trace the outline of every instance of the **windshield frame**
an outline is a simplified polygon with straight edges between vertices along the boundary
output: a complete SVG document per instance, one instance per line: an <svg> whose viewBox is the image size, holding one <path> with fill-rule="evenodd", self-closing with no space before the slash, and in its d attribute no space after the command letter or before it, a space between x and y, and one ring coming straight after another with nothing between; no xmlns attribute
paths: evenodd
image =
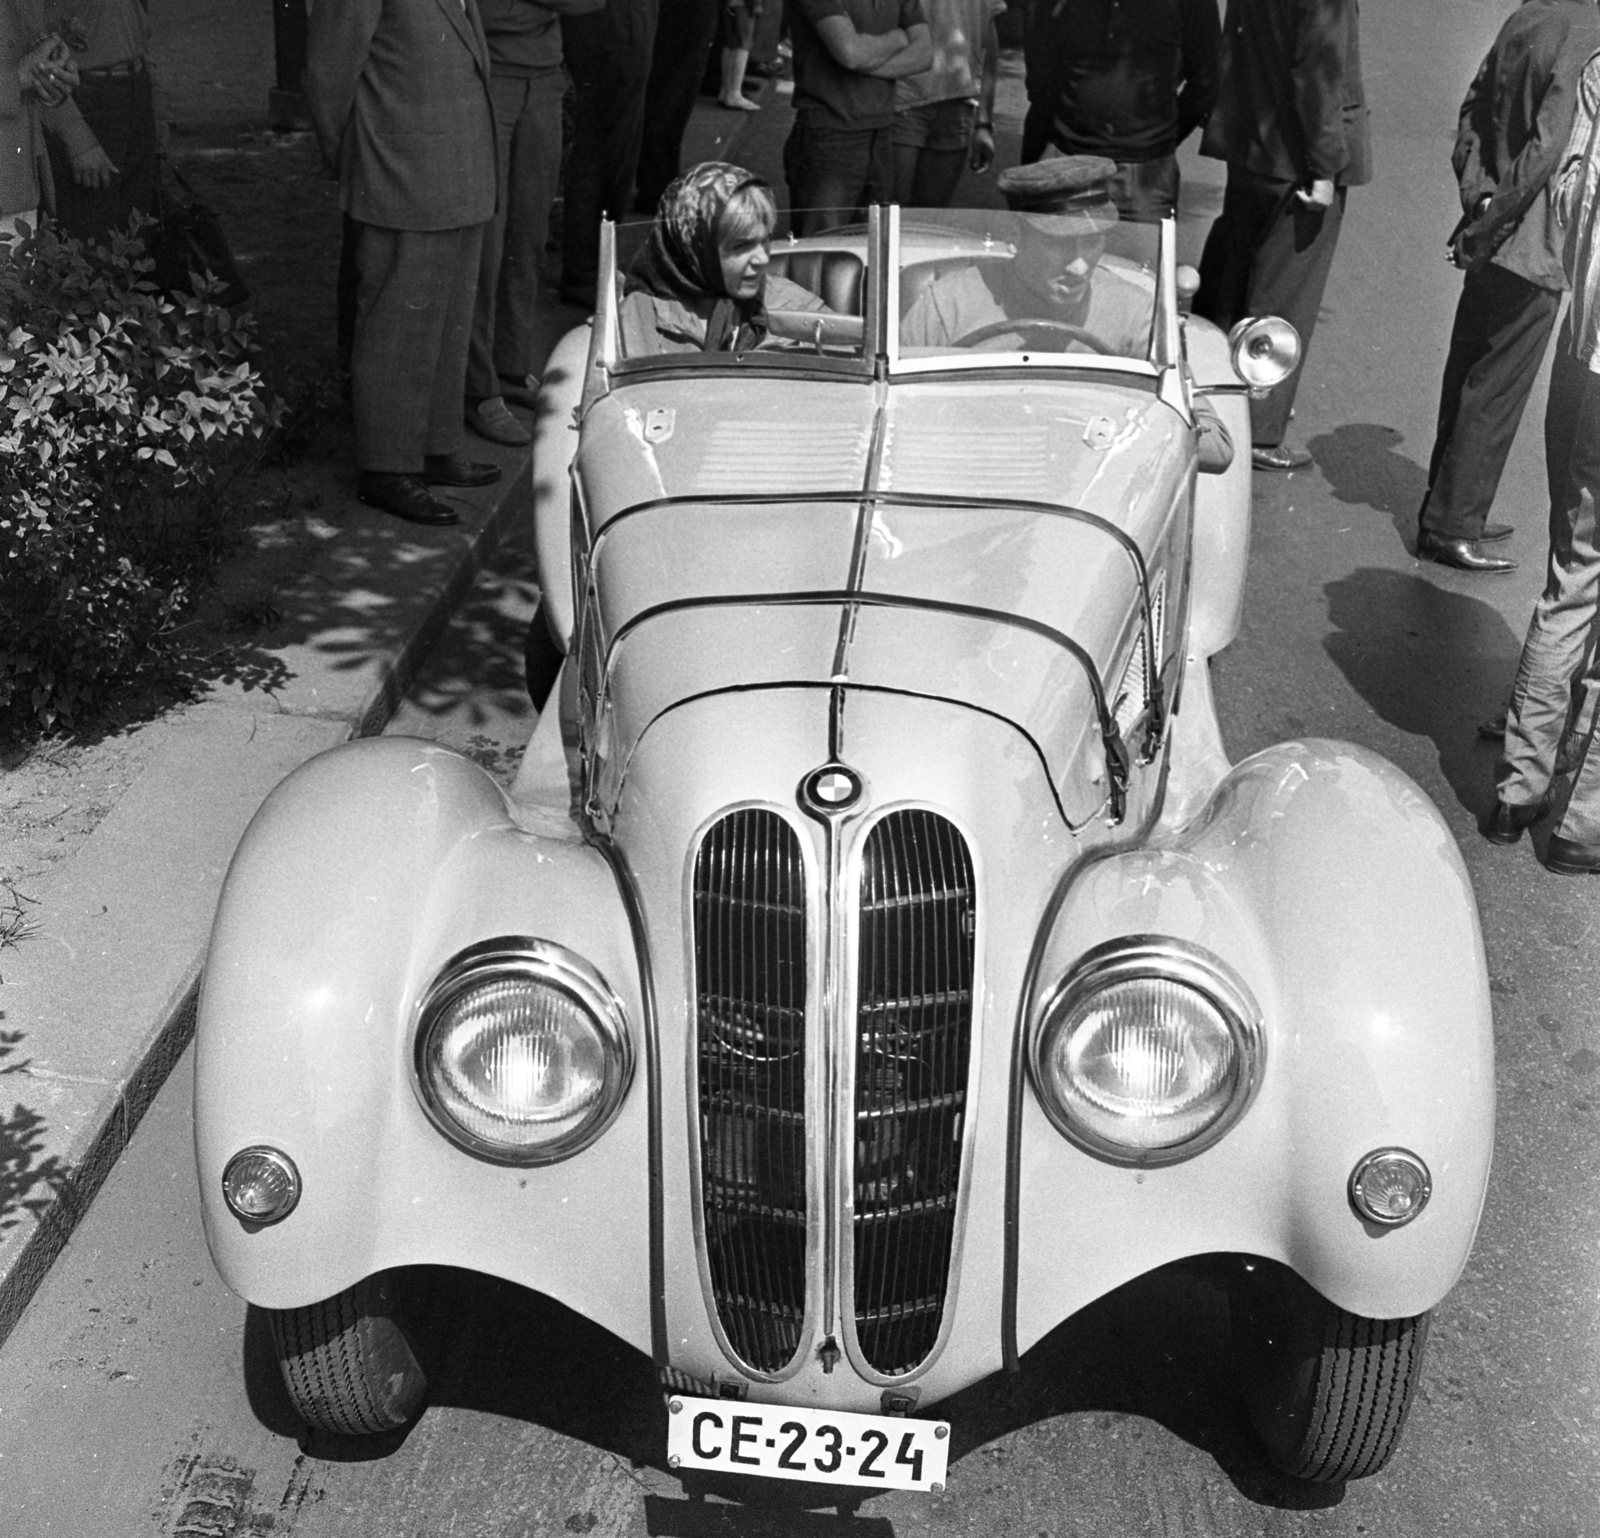
<svg viewBox="0 0 1600 1538"><path fill-rule="evenodd" d="M1159 222L1153 319L1146 357L1137 358L1091 352L954 350L933 355L902 356L899 349L900 286L902 246L901 207L893 204L886 209L885 244L881 266L887 292L883 313L896 321L882 344L888 374L899 377L950 372L1039 370L1126 374L1157 381L1181 358L1181 347L1176 286L1176 223L1170 216Z"/></svg>
<svg viewBox="0 0 1600 1538"><path fill-rule="evenodd" d="M1022 351L1008 352L959 350L907 358L899 352L899 315L903 209L893 204L869 207L865 238L866 273L863 285L862 350L857 356L815 352L801 346L730 353L666 353L626 358L621 353L616 225L603 220L600 233L600 280L585 395L606 391L609 381L636 377L756 371L791 378L817 373L837 378L903 377L951 373L1037 371L1126 376L1161 383L1183 358L1176 280L1177 228L1171 217L1159 221L1152 331L1144 359L1089 352ZM790 248L808 244L790 236L783 243ZM917 215L936 211L912 210Z"/></svg>

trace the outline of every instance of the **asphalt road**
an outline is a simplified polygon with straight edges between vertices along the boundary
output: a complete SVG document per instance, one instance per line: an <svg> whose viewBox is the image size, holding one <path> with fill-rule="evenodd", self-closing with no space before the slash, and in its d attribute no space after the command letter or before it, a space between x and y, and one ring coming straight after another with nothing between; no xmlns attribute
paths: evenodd
<svg viewBox="0 0 1600 1538"><path fill-rule="evenodd" d="M1456 101L1508 5L1477 0L1392 0L1362 18L1380 180L1354 192L1295 427L1318 459L1314 471L1260 484L1246 628L1215 670L1225 736L1233 757L1297 734L1349 738L1387 755L1434 797L1460 842L1478 891L1495 1000L1499 1098L1496 1164L1478 1244L1462 1281L1436 1313L1423 1387L1399 1456L1382 1476L1340 1488L1298 1488L1272 1474L1243 1428L1229 1375L1222 1299L1203 1270L1177 1268L1131 1286L1063 1325L1029 1355L1019 1379L986 1381L943 1406L957 1431L945 1495L872 1497L848 1518L779 1489L741 1491L742 1506L666 1472L661 1409L647 1362L570 1313L498 1283L443 1275L433 1315L442 1362L430 1407L407 1433L356 1447L303 1433L282 1396L263 1323L216 1280L198 1230L184 1061L0 1358L0 1533L6 1538L181 1538L235 1534L344 1538L598 1534L1010 1534L1059 1538L1205 1538L1209 1535L1600 1538L1600 1018L1594 979L1600 884L1546 876L1528 849L1489 846L1475 828L1492 795L1493 755L1472 730L1503 701L1540 573L1543 517L1536 398L1497 509L1517 524L1515 576L1490 580L1417 564L1408 553L1456 282L1438 256L1455 211L1447 164ZM513 543L483 582L395 727L439 736L505 773L532 723L518 690L521 632L533 598L525 547ZM750 161L775 173L782 122L773 110L747 144ZM1201 209L1216 201L1217 171L1192 162L1187 193Z"/></svg>

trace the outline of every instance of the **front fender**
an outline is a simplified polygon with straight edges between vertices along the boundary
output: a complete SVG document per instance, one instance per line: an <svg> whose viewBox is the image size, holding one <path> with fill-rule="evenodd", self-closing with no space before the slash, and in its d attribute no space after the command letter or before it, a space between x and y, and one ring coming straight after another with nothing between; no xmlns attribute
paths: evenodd
<svg viewBox="0 0 1600 1538"><path fill-rule="evenodd" d="M1047 1275L1074 1244L1058 1218L1062 1189L1119 1237L1102 1279L1112 1286L1179 1256L1224 1249L1282 1259L1332 1302L1361 1315L1393 1318L1421 1313L1443 1299L1466 1262L1483 1202L1492 1150L1494 1095L1491 1013L1476 905L1456 844L1433 806L1412 782L1380 758L1345 743L1306 741L1275 746L1235 767L1197 818L1162 844L1108 858L1084 870L1067 893L1042 956L1041 997L1095 944L1132 933L1170 935L1204 946L1241 974L1261 1009L1266 1040L1261 1088L1245 1116L1219 1143L1187 1162L1142 1172L1113 1167L1079 1152L1054 1133L1029 1090L1024 1101L1020 1335L1029 1340L1051 1325ZM1349 1174L1363 1153L1398 1144L1422 1156L1433 1174L1434 1196L1420 1218L1400 1229L1382 1231L1359 1220L1346 1199Z"/></svg>
<svg viewBox="0 0 1600 1538"><path fill-rule="evenodd" d="M610 867L580 841L537 836L520 828L498 786L471 761L422 741L386 737L349 744L310 760L271 794L248 829L226 879L208 955L197 1024L196 1145L206 1237L224 1281L252 1303L277 1309L311 1303L391 1265L434 1263L474 1268L544 1291L649 1350L647 1041L631 930ZM434 1129L419 1104L412 1081L413 1033L419 999L444 962L478 940L522 934L564 944L595 965L621 1000L634 1038L636 1073L618 1117L594 1145L562 1163L530 1170L493 1164L464 1153ZM292 1157L304 1183L300 1205L275 1227L248 1229L232 1216L221 1198L220 1178L229 1156L252 1143L268 1143Z"/></svg>

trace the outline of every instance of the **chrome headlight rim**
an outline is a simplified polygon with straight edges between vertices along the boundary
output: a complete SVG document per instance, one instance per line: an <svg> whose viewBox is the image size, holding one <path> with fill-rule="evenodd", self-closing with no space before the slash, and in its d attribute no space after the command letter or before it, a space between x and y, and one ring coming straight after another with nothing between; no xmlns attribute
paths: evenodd
<svg viewBox="0 0 1600 1538"><path fill-rule="evenodd" d="M1176 937L1141 933L1118 937L1091 948L1063 978L1040 1011L1030 1036L1025 1059L1037 1102L1057 1132L1083 1151L1103 1161L1130 1168L1160 1167L1185 1162L1217 1143L1243 1117L1259 1090L1265 1064L1265 1039L1262 1014L1247 984L1231 966L1206 948ZM1111 1140L1081 1123L1055 1094L1046 1064L1062 1023L1097 994L1119 983L1151 980L1175 982L1203 995L1224 1019L1233 1043L1236 1067L1234 1086L1227 1105L1212 1122L1184 1140L1163 1147L1137 1148Z"/></svg>
<svg viewBox="0 0 1600 1538"><path fill-rule="evenodd" d="M508 936L480 942L454 955L440 970L420 1000L413 1037L412 1088L422 1108L435 1128L453 1145L492 1164L522 1168L555 1164L582 1152L600 1138L616 1118L631 1085L636 1062L623 1004L598 969L577 953L555 942L529 936ZM461 1124L440 1100L427 1072L426 1059L432 1034L448 1008L469 990L506 978L531 979L567 994L585 1011L597 1029L606 1061L605 1090L581 1122L565 1134L535 1147L518 1148L485 1139Z"/></svg>

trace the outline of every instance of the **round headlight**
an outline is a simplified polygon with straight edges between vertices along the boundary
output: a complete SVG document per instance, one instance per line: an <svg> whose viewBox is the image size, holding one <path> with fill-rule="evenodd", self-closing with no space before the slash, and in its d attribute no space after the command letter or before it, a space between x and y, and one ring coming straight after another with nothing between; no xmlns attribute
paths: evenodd
<svg viewBox="0 0 1600 1538"><path fill-rule="evenodd" d="M564 948L536 939L507 939L488 942L462 953L446 967L425 998L416 1040L416 1081L424 1107L440 1130L465 1149L493 1160L522 1165L554 1162L587 1147L606 1127L619 1106L632 1076L632 1051L620 1003L595 968Z"/></svg>
<svg viewBox="0 0 1600 1538"><path fill-rule="evenodd" d="M230 1159L223 1172L222 1189L228 1208L245 1223L265 1226L281 1221L295 1208L301 1193L301 1181L296 1167L288 1156L269 1146L257 1145L241 1150Z"/></svg>
<svg viewBox="0 0 1600 1538"><path fill-rule="evenodd" d="M1236 373L1242 381L1253 389L1269 389L1285 380L1299 364L1302 350L1301 339L1292 324L1274 316L1259 318L1250 317L1237 322L1229 332L1230 357Z"/></svg>
<svg viewBox="0 0 1600 1538"><path fill-rule="evenodd" d="M1349 1179L1349 1198L1358 1216L1385 1227L1396 1227L1406 1224L1419 1215L1431 1196L1431 1176L1425 1163L1416 1155L1402 1148L1376 1149L1358 1162Z"/></svg>
<svg viewBox="0 0 1600 1538"><path fill-rule="evenodd" d="M1242 1113L1258 1083L1262 1051L1259 1014L1244 984L1219 959L1188 943L1163 937L1132 936L1105 944L1086 954L1048 1005L1033 1036L1030 1065L1039 1101L1059 1131L1092 1153L1129 1164L1159 1164L1187 1158L1214 1142Z"/></svg>

